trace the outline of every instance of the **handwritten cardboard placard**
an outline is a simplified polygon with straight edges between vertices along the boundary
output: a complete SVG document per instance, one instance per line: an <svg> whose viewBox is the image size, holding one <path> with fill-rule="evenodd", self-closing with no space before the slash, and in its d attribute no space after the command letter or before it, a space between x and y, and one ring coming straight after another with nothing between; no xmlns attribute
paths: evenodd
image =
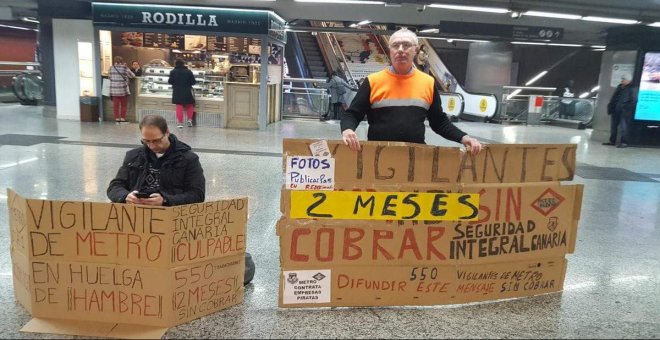
<svg viewBox="0 0 660 340"><path fill-rule="evenodd" d="M574 252L583 186L538 183L523 185L470 185L467 190L481 193L478 219L473 221L407 221L403 224L393 221L320 219L311 223L305 219L293 219L284 217L278 222L277 231L280 238L281 260L282 266L313 267L321 263L331 263L337 265L422 265L460 263L483 263L501 261L517 261L545 257L555 257ZM545 209L537 209L541 203Z"/></svg>
<svg viewBox="0 0 660 340"><path fill-rule="evenodd" d="M282 273L280 281L280 307L415 305L458 303L528 296L562 290L566 266L565 255L574 252L584 186L559 184L574 177L576 144L544 145L489 145L476 157L459 149L393 142L364 142L360 152L351 151L340 141L327 141L337 167L334 191L311 192L282 189L281 204L282 217L277 225ZM474 206L472 214L455 215L453 220L433 220L435 216L421 215L408 218L416 205L410 203L411 195L433 197L478 197L478 201L468 201ZM312 140L284 140L284 155L308 155ZM421 211L431 210L438 205L418 203Z"/></svg>
<svg viewBox="0 0 660 340"><path fill-rule="evenodd" d="M425 220L429 221L450 220L474 220L478 217L479 194L392 192L365 192L343 191L324 192L306 191L293 191L291 195L291 205L290 218L299 218L339 219L362 220Z"/></svg>
<svg viewBox="0 0 660 340"><path fill-rule="evenodd" d="M433 183L515 183L565 181L572 180L575 173L575 154L578 147L574 144L487 144L479 155L473 156L455 147L443 147L395 142L361 142L361 150L356 152L351 150L340 141L327 141L331 154L337 163L336 184L350 183L363 185L376 184ZM317 140L295 139L285 139L283 143L283 157L311 155L309 146Z"/></svg>
<svg viewBox="0 0 660 340"><path fill-rule="evenodd" d="M315 270L284 267L280 280L280 307L365 306L437 305L485 301L530 296L547 293L562 291L567 263L564 257L540 259L536 261L506 262L487 264L448 266L379 266L377 270L371 270L364 266L325 266ZM305 284L312 287L309 294L286 299L283 291L299 284L291 282L290 277L299 273L314 273L323 272L325 277L320 281L312 279ZM331 295L330 303L320 298L324 295Z"/></svg>
<svg viewBox="0 0 660 340"><path fill-rule="evenodd" d="M242 302L247 215L247 198L240 198L171 207L153 207L106 203L25 199L13 191L8 189L12 262L16 298L35 318L41 318L169 327L224 309Z"/></svg>

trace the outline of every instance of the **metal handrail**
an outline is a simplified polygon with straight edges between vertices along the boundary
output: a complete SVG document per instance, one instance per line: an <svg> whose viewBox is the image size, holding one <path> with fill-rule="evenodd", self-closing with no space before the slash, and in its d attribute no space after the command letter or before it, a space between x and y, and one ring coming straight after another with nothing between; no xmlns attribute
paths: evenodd
<svg viewBox="0 0 660 340"><path fill-rule="evenodd" d="M23 62L5 61L0 61L0 65L8 65L27 66L41 66L40 63L36 62Z"/></svg>
<svg viewBox="0 0 660 340"><path fill-rule="evenodd" d="M555 91L556 89L556 87L541 87L521 86L502 86L503 89L512 89L516 90L517 89L526 90L545 91Z"/></svg>
<svg viewBox="0 0 660 340"><path fill-rule="evenodd" d="M41 71L39 70L0 70L0 76L11 76L19 74L30 73L41 73Z"/></svg>
<svg viewBox="0 0 660 340"><path fill-rule="evenodd" d="M283 78L283 82L311 82L315 83L322 82L327 82L327 79L323 78L285 78L287 77Z"/></svg>
<svg viewBox="0 0 660 340"><path fill-rule="evenodd" d="M323 88L314 88L296 87L284 87L285 89L292 90L297 90L314 91L323 92L327 92L327 89Z"/></svg>

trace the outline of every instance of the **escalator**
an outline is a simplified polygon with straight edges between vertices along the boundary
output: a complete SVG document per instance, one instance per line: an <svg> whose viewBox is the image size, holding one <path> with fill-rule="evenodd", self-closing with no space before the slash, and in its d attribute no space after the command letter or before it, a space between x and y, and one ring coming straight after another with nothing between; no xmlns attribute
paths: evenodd
<svg viewBox="0 0 660 340"><path fill-rule="evenodd" d="M325 69L319 49L314 37L309 33L288 32L288 43L285 48L285 61L288 71L288 78L283 79L282 107L281 114L283 119L307 119L316 120L327 111L328 101L325 89L319 87L317 83L324 83L327 78Z"/></svg>
<svg viewBox="0 0 660 340"><path fill-rule="evenodd" d="M442 61L431 44L425 39L420 39L420 45L425 45L428 55L429 69L430 73L434 76L444 92L453 96L446 98L442 98L443 104L443 109L451 116L456 116L462 119L474 121L489 121L496 115L498 108L498 98L493 94L469 92L463 88ZM462 109L458 110L455 108L462 103Z"/></svg>

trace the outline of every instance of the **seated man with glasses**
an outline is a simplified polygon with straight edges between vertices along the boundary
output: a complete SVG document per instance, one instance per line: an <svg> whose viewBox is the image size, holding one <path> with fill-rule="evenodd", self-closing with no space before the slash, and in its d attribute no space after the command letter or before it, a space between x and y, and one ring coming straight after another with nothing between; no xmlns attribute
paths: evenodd
<svg viewBox="0 0 660 340"><path fill-rule="evenodd" d="M119 169L115 178L111 181L107 190L107 195L112 202L158 206L170 206L202 202L205 198L205 177L198 156L192 151L190 146L178 140L175 135L170 133L166 121L162 116L154 115L148 115L143 117L139 125L143 146L131 150L127 152L122 165Z"/></svg>
<svg viewBox="0 0 660 340"><path fill-rule="evenodd" d="M474 155L478 154L482 147L479 141L469 136L452 124L442 109L439 93L439 88L433 77L413 67L414 56L420 51L417 37L413 32L403 28L391 35L389 43L391 66L384 70L372 74L365 78L350 106L341 119L341 130L344 143L356 151L361 148L355 130L366 114L369 123L368 141L395 141L425 144L425 120L428 119L432 130L446 139L463 144Z"/></svg>
<svg viewBox="0 0 660 340"><path fill-rule="evenodd" d="M205 198L205 179L199 158L188 145L177 139L175 135L170 133L165 119L158 115L147 115L142 118L139 127L142 137L141 141L143 146L128 151L120 168L115 178L111 181L107 190L107 195L112 202L121 203L160 206L171 206L203 202ZM244 282L245 286L253 279L255 272L255 264L252 259L251 254L246 252Z"/></svg>

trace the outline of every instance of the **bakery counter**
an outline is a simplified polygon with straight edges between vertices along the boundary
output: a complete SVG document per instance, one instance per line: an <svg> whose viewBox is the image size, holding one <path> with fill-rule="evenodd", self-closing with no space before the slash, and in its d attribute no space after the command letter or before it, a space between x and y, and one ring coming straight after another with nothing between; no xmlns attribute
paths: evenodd
<svg viewBox="0 0 660 340"><path fill-rule="evenodd" d="M226 105L223 98L203 97L196 97L195 112L193 121L194 126L205 127L219 127L221 128L226 126ZM137 96L136 103L136 114L138 122L144 115L153 114L164 116L170 126L176 126L177 123L176 118L175 105L171 101L171 95L167 95L151 93L143 93Z"/></svg>

